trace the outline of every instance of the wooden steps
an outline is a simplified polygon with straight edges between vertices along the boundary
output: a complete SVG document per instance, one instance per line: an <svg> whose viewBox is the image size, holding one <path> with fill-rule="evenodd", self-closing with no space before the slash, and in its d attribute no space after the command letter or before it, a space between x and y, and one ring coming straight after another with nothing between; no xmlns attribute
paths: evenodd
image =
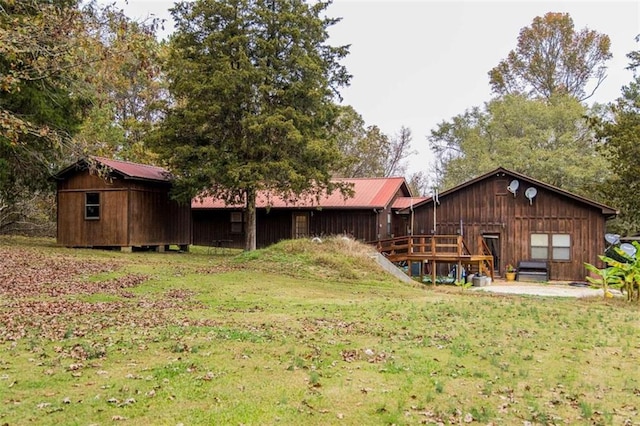
<svg viewBox="0 0 640 426"><path fill-rule="evenodd" d="M439 263L452 263L456 265L457 280L461 280L461 272L463 267L470 271L480 272L484 275L490 276L493 281L494 273L493 256L488 251L486 245L478 244L479 251L484 253L472 254L465 244L461 235L418 235L399 237L375 242L378 250L390 261L396 263L407 262L409 276L412 276L412 264L418 262L422 265L419 270L422 279L424 269L423 264L427 264L434 283Z"/></svg>

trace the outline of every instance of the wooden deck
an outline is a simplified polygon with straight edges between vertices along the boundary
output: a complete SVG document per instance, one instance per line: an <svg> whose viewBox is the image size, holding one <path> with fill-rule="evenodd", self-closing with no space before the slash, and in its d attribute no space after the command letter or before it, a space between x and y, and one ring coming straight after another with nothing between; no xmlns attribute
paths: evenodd
<svg viewBox="0 0 640 426"><path fill-rule="evenodd" d="M481 273L494 279L494 259L483 239L479 238L476 244L475 254L471 252L460 235L414 235L381 240L376 242L378 251L395 263L408 262L408 276L412 276L413 269L412 264L418 262L420 266L420 279L425 275L430 275L435 284L438 270L438 265L443 263L456 265L456 281L462 280L461 273L463 267L469 273ZM425 263L428 267L429 273L425 274L424 267Z"/></svg>

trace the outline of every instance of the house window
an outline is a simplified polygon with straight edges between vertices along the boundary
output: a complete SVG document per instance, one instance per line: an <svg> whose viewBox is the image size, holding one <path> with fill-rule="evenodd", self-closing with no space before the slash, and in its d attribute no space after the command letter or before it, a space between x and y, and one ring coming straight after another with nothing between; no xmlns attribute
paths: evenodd
<svg viewBox="0 0 640 426"><path fill-rule="evenodd" d="M532 259L548 260L567 261L571 259L570 253L571 251L571 238L569 234L531 234L531 255Z"/></svg>
<svg viewBox="0 0 640 426"><path fill-rule="evenodd" d="M96 220L100 219L100 193L85 193L85 220Z"/></svg>
<svg viewBox="0 0 640 426"><path fill-rule="evenodd" d="M552 260L571 260L570 253L571 243L571 239L569 234L553 234L552 237Z"/></svg>
<svg viewBox="0 0 640 426"><path fill-rule="evenodd" d="M548 259L548 234L531 234L531 255L532 259Z"/></svg>
<svg viewBox="0 0 640 426"><path fill-rule="evenodd" d="M234 234L241 234L243 231L243 216L242 212L231 212L231 233Z"/></svg>

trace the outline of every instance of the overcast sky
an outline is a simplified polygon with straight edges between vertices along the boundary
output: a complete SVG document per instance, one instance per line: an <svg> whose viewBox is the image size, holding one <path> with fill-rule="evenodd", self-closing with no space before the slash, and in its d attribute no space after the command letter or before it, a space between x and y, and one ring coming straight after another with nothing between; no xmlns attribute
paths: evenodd
<svg viewBox="0 0 640 426"><path fill-rule="evenodd" d="M472 107L482 105L491 98L487 72L515 48L520 29L530 25L535 17L551 12L569 13L577 30L588 28L611 37L613 59L608 62L608 77L589 102L610 102L619 96L621 87L633 79L632 73L624 69L628 64L627 53L640 49L634 38L640 33L640 1L449 1L335 0L328 10L329 17L343 17L331 30L330 43L334 45L351 44L350 54L343 62L353 76L350 87L343 89L344 104L352 105L363 117L367 125L378 125L386 134L393 135L404 125L413 131L413 147L420 153L410 159L410 172L427 169L432 156L428 148L427 136L441 121L446 121ZM118 4L134 19L143 19L151 15L168 20L163 37L172 29L172 20L168 11L174 1L158 0L118 0Z"/></svg>

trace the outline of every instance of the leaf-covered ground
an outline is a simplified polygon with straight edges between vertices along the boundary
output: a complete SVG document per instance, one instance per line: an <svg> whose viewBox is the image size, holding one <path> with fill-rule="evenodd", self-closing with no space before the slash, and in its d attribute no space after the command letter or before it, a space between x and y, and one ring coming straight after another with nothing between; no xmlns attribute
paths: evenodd
<svg viewBox="0 0 640 426"><path fill-rule="evenodd" d="M121 272L124 262L85 259L74 256L26 249L0 246L0 303L0 341L13 341L27 337L60 340L74 336L79 337L121 324L126 317L126 323L152 327L170 322L166 314L187 304L194 305L190 300L193 293L170 289L162 299L152 299L132 293L131 289L137 287L149 278L147 274ZM101 280L91 278L105 274L117 275ZM111 300L91 300L91 295L98 295L102 298Z"/></svg>
<svg viewBox="0 0 640 426"><path fill-rule="evenodd" d="M580 300L476 294L454 287L436 287L398 283L380 272L364 247L347 241L328 241L319 246L303 242L284 242L269 249L250 253L212 254L205 249L188 253L125 253L57 248L51 241L11 240L0 238L0 380L0 424L157 424L310 424L314 425L399 424L640 425L640 377L637 373L640 356L640 310L621 300Z"/></svg>

